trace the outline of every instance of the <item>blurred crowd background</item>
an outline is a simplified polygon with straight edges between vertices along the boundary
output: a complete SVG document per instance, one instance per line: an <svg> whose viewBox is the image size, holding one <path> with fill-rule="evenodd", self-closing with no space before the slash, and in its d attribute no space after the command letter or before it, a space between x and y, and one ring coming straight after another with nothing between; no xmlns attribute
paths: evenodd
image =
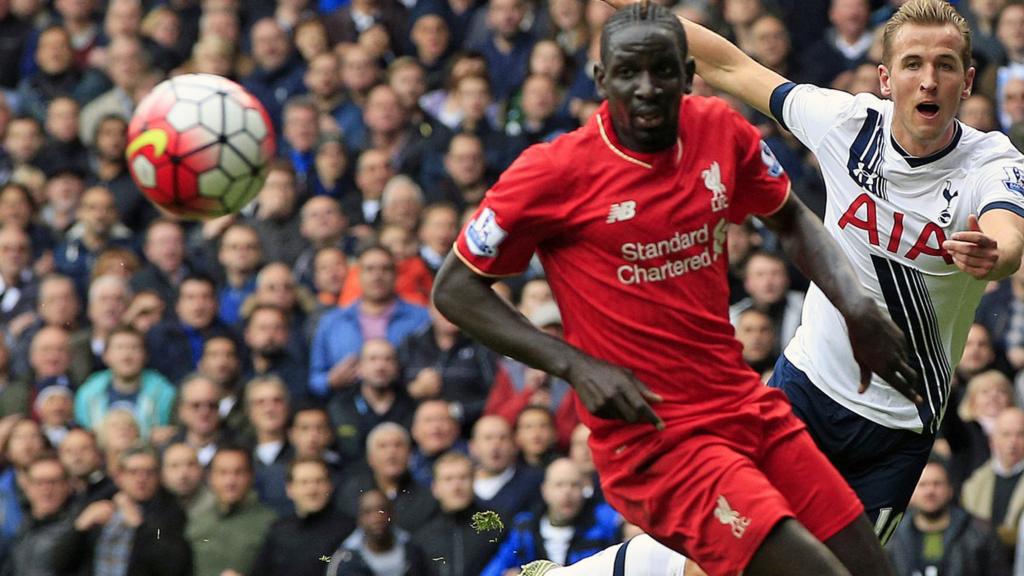
<svg viewBox="0 0 1024 576"><path fill-rule="evenodd" d="M574 562L637 532L604 503L569 384L495 353L466 336L428 305L432 279L465 220L500 173L527 147L584 125L601 102L592 78L602 26L612 10L597 0L169 0L0 0L0 566L2 575L506 575L532 559ZM909 512L888 548L901 576L1009 574L1014 566L1024 492L1024 272L990 287L968 337L940 438ZM199 224L163 216L139 194L124 165L127 125L136 102L165 77L194 72L222 75L240 82L266 106L278 133L278 156L257 199L239 214ZM881 24L902 2L872 0L682 0L672 9L725 35L758 61L795 81L878 95ZM766 378L798 324L806 282L780 254L775 238L753 220L729 230L732 319L747 362ZM1004 0L962 0L955 4L972 25L977 88L960 110L962 123L1024 144L1024 3ZM820 215L825 210L822 177L813 157L775 123L731 100L759 129L788 172L797 194ZM538 328L559 335L562 320L537 262L494 288ZM504 527L495 531L472 520L481 511L497 512ZM713 94L697 77L693 93Z"/></svg>

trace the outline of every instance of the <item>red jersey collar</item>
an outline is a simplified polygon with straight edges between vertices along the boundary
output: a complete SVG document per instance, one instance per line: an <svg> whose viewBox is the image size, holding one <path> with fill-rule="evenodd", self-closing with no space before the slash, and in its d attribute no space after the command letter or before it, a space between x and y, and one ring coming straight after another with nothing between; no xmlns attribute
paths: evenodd
<svg viewBox="0 0 1024 576"><path fill-rule="evenodd" d="M618 140L612 125L608 109L608 104L605 100L595 114L595 120L600 137L613 154L625 161L649 169L653 169L653 164L658 158L662 158L671 152L677 165L681 159L683 148L681 140L678 136L673 150L653 153L645 153L628 150Z"/></svg>

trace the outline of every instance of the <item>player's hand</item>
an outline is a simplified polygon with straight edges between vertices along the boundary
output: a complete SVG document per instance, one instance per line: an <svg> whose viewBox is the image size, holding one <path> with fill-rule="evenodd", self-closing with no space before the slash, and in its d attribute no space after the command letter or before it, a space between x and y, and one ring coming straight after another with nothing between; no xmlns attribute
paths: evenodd
<svg viewBox="0 0 1024 576"><path fill-rule="evenodd" d="M663 401L660 396L652 392L629 371L617 366L589 357L585 357L581 360L571 365L566 378L573 386L588 411L601 418L623 420L630 423L645 422L653 424L660 430L664 429L664 423L649 404Z"/></svg>
<svg viewBox="0 0 1024 576"><path fill-rule="evenodd" d="M859 366L861 374L859 392L864 393L870 384L873 373L877 374L887 383L916 404L920 404L923 400L916 391L917 373L909 364L908 348L904 334L893 322L872 300L865 298L864 304L846 318L850 341L855 359Z"/></svg>
<svg viewBox="0 0 1024 576"><path fill-rule="evenodd" d="M950 254L956 266L962 271L978 279L984 279L991 272L998 262L999 255L997 241L982 232L977 215L971 214L968 220L968 230L957 232L942 244L942 248Z"/></svg>

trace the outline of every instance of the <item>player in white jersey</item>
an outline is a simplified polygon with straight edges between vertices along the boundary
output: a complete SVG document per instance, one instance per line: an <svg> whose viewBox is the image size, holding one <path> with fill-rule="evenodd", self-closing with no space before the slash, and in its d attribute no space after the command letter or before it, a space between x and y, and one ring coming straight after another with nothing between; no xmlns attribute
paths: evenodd
<svg viewBox="0 0 1024 576"><path fill-rule="evenodd" d="M780 360L770 384L783 389L819 444L861 498L883 542L896 528L927 458L948 399L950 377L987 281L1007 277L1019 268L1024 242L1024 159L1002 134L977 132L954 119L961 101L970 95L975 73L970 63L970 32L964 19L945 0L909 0L886 23L879 76L884 100L869 94L854 95L807 85L796 85L752 60L729 42L703 27L684 21L690 50L702 79L778 120L819 158L828 195L824 224L853 264L863 285L904 331L918 376L917 398L906 397L876 376L862 374L853 358L842 317L813 285L804 304L802 325Z"/></svg>
<svg viewBox="0 0 1024 576"><path fill-rule="evenodd" d="M696 59L698 73L709 85L739 98L785 125L820 161L828 195L824 224L853 264L863 285L904 331L919 378L914 399L870 374L862 374L853 358L843 319L813 285L803 308L803 324L778 363L771 384L784 390L817 442L862 499L883 543L895 530L928 457L947 402L951 372L961 354L974 313L987 281L1009 277L1020 265L1024 243L1024 159L1003 135L979 133L955 120L960 101L969 97L975 74L970 62L970 32L964 19L944 0L909 0L887 22L879 73L882 92L889 100L792 83L749 58L729 42L710 31L683 19L691 56ZM649 576L649 562L625 552L622 545L571 567L557 568L544 561L527 567L523 574L618 576ZM662 576L677 576L682 558L643 536L646 553L667 559ZM630 0L605 0L618 9Z"/></svg>

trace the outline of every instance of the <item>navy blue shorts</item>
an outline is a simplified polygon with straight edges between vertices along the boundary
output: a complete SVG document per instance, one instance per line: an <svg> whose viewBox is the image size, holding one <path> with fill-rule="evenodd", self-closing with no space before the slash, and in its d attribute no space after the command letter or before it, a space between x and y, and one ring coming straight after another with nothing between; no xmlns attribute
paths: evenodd
<svg viewBox="0 0 1024 576"><path fill-rule="evenodd" d="M795 415L803 420L815 442L849 484L861 500L883 544L888 541L901 519L927 461L935 439L932 434L919 434L914 431L888 428L866 419L844 407L819 390L806 375L783 356L778 361L768 385L782 390L790 400Z"/></svg>

